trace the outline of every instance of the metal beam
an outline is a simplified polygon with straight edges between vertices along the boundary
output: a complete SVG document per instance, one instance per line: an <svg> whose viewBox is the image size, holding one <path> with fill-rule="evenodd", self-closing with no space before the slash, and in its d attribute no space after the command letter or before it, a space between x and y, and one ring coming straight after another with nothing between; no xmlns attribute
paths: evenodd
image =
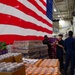
<svg viewBox="0 0 75 75"><path fill-rule="evenodd" d="M60 14L60 17L63 18L61 13L58 7L57 6L56 2L54 1L56 0L53 0L53 2L56 8Z"/></svg>
<svg viewBox="0 0 75 75"><path fill-rule="evenodd" d="M68 11L67 10L68 14L68 20L70 18L70 14L69 5L69 0L67 0L66 4L67 2L67 9Z"/></svg>

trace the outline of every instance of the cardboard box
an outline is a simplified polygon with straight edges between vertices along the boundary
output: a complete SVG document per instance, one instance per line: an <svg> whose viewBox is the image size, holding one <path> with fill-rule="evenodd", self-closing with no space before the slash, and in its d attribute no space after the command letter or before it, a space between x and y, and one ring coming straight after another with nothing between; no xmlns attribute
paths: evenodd
<svg viewBox="0 0 75 75"><path fill-rule="evenodd" d="M0 72L0 75L25 75L25 66L24 66L19 69L13 72Z"/></svg>
<svg viewBox="0 0 75 75"><path fill-rule="evenodd" d="M15 56L14 57L14 62L18 62L18 63L22 62L22 54L19 55Z"/></svg>
<svg viewBox="0 0 75 75"><path fill-rule="evenodd" d="M13 56L8 58L7 58L1 61L4 62L13 62Z"/></svg>
<svg viewBox="0 0 75 75"><path fill-rule="evenodd" d="M13 56L11 52L11 54L12 56L7 57L7 55L5 55L4 59L0 60L0 62L18 62L18 63L22 62L22 54L21 53L17 55L16 56L14 52ZM9 54L10 54L10 53L9 52Z"/></svg>
<svg viewBox="0 0 75 75"><path fill-rule="evenodd" d="M1 62L13 62L13 58L14 60L13 55L12 57L6 58L0 61Z"/></svg>

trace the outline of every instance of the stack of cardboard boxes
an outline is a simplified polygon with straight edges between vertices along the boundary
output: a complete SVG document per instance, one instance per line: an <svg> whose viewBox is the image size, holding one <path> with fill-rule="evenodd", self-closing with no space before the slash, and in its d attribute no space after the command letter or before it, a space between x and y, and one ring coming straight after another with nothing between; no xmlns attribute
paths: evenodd
<svg viewBox="0 0 75 75"><path fill-rule="evenodd" d="M22 62L22 54L20 53L6 53L8 54L0 55L0 62Z"/></svg>
<svg viewBox="0 0 75 75"><path fill-rule="evenodd" d="M25 59L25 57L23 61L22 57L22 54L20 53L6 53L8 54L1 55L0 58L0 75L60 75L60 70L59 72L60 67L60 63L59 63L58 59L43 59L45 60L41 59ZM26 65L27 63L28 65L29 66Z"/></svg>
<svg viewBox="0 0 75 75"><path fill-rule="evenodd" d="M6 53L8 54L0 55L0 75L25 75L25 66L23 62L22 61L22 54L20 53Z"/></svg>
<svg viewBox="0 0 75 75"><path fill-rule="evenodd" d="M25 67L23 63L13 63L9 62L11 63L2 62L1 64L0 62L0 75L25 75Z"/></svg>
<svg viewBox="0 0 75 75"><path fill-rule="evenodd" d="M13 52L17 52L22 53L25 58L33 58L31 59L36 58L48 58L48 50L47 52L48 48L47 45L43 45L42 42L43 41L37 40L39 41L35 40L33 41L31 40L29 41L15 41L13 44L12 50Z"/></svg>
<svg viewBox="0 0 75 75"><path fill-rule="evenodd" d="M26 74L29 75L60 75L61 74L59 68L60 65L58 59L45 59L43 60L41 59L33 65L30 65L26 70Z"/></svg>
<svg viewBox="0 0 75 75"><path fill-rule="evenodd" d="M60 75L60 72L58 68L57 67L55 68L49 67L51 68L43 67L45 68L40 67L36 68L38 67L32 67L34 68L30 67L26 70L26 74L29 75Z"/></svg>

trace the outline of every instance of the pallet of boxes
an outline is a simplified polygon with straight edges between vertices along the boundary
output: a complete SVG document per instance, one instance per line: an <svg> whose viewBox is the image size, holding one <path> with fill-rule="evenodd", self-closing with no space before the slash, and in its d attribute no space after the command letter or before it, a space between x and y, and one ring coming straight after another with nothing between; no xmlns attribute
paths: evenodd
<svg viewBox="0 0 75 75"><path fill-rule="evenodd" d="M0 55L0 75L25 75L25 66L23 62L22 61L22 54L20 53L6 53L8 54Z"/></svg>
<svg viewBox="0 0 75 75"><path fill-rule="evenodd" d="M17 52L22 53L25 58L29 58L33 59L40 58L48 58L48 49L47 45L43 45L41 40L36 40L32 41L34 40L31 40L27 41L14 41L12 49L13 52Z"/></svg>
<svg viewBox="0 0 75 75"><path fill-rule="evenodd" d="M59 72L59 67L60 65L58 59L43 59L45 60L40 59L40 60L33 65L32 65L28 67L27 67L26 71L26 75L61 75L60 70Z"/></svg>
<svg viewBox="0 0 75 75"><path fill-rule="evenodd" d="M0 62L19 62L17 63L22 62L22 54L20 53L6 53L8 54L0 55Z"/></svg>
<svg viewBox="0 0 75 75"><path fill-rule="evenodd" d="M0 75L60 75L61 74L59 70L60 66L59 68L60 65L58 59L24 59L26 58L22 59L22 57L21 53L6 53L8 54L1 55L0 58Z"/></svg>

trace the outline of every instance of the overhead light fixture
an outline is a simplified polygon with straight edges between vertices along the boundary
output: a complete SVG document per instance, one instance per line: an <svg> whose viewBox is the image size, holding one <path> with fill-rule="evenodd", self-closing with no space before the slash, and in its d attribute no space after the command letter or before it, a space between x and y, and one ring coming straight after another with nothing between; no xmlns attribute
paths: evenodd
<svg viewBox="0 0 75 75"><path fill-rule="evenodd" d="M57 16L60 17L60 15Z"/></svg>
<svg viewBox="0 0 75 75"><path fill-rule="evenodd" d="M54 12L56 12L57 11L54 7Z"/></svg>

